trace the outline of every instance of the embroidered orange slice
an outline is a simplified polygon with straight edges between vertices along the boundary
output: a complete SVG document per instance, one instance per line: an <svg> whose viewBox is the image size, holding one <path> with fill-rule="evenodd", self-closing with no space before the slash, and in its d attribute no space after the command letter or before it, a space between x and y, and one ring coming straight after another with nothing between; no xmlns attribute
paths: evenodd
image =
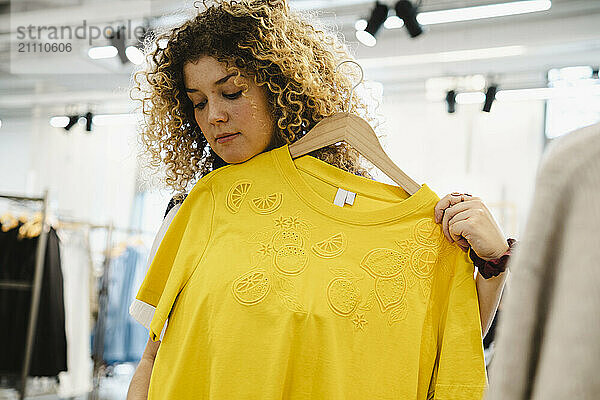
<svg viewBox="0 0 600 400"><path fill-rule="evenodd" d="M238 181L232 186L228 192L226 202L227 207L231 212L236 213L238 212L251 186L252 185L250 181Z"/></svg>
<svg viewBox="0 0 600 400"><path fill-rule="evenodd" d="M256 212L260 214L269 214L275 212L280 206L282 202L282 193L278 192L279 193L273 193L265 196L253 198L250 204L251 208Z"/></svg>
<svg viewBox="0 0 600 400"><path fill-rule="evenodd" d="M243 275L234 281L232 287L232 291L235 298L242 304L256 304L263 300L268 293L271 286L266 271L262 269L251 271Z"/></svg>
<svg viewBox="0 0 600 400"><path fill-rule="evenodd" d="M281 247L277 252L275 256L274 263L277 269L282 273L288 275L296 275L302 272L305 268L308 261L308 257L303 249L296 245L289 245L289 244Z"/></svg>
<svg viewBox="0 0 600 400"><path fill-rule="evenodd" d="M360 294L358 289L352 281L346 278L339 277L332 280L329 284L327 290L327 296L328 302L333 311L337 314L345 317L350 315L356 308L360 300Z"/></svg>
<svg viewBox="0 0 600 400"><path fill-rule="evenodd" d="M426 246L436 246L440 240L441 230L440 226L431 219L424 218L419 221L415 226L413 231L415 239L419 244Z"/></svg>
<svg viewBox="0 0 600 400"><path fill-rule="evenodd" d="M345 250L346 246L346 241L345 237L342 233L338 233L330 237L313 245L311 249L317 255L324 258L332 258L338 256Z"/></svg>
<svg viewBox="0 0 600 400"><path fill-rule="evenodd" d="M402 253L391 249L381 248L370 250L370 252L361 260L360 266L375 278L390 278L400 273L403 269L404 264L402 260Z"/></svg>
<svg viewBox="0 0 600 400"><path fill-rule="evenodd" d="M431 277L433 273L434 267L438 259L436 251L430 248L423 247L421 248L417 248L411 255L411 268L415 275L420 278L425 279Z"/></svg>

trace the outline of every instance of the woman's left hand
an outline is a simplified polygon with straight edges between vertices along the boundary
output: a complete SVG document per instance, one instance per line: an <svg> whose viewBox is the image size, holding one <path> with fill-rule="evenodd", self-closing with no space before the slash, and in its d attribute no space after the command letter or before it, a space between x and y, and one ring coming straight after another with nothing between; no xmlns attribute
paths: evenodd
<svg viewBox="0 0 600 400"><path fill-rule="evenodd" d="M470 246L479 257L487 261L501 257L509 248L506 238L490 212L480 198L466 194L452 193L441 199L434 207L435 221L442 224L442 230L447 239L451 242L455 242L465 253Z"/></svg>

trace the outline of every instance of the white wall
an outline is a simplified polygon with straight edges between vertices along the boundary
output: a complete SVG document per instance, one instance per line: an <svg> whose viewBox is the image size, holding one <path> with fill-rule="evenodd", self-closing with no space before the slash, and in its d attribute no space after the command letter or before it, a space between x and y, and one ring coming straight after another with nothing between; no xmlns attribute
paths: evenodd
<svg viewBox="0 0 600 400"><path fill-rule="evenodd" d="M7 120L2 120L2 126L0 129L0 192L5 193L20 193L34 195L34 193L27 193L27 176L32 156L29 150L31 127L31 121Z"/></svg>
<svg viewBox="0 0 600 400"><path fill-rule="evenodd" d="M383 128L388 133L382 140L384 147L394 162L418 183L425 183L441 197L454 191L465 192L481 197L492 212L507 236L518 236L525 221L533 191L533 184L543 146L544 102L494 103L491 113L482 113L480 105L457 105L456 114L448 114L444 103L408 102L404 99L385 97L381 110L387 120Z"/></svg>
<svg viewBox="0 0 600 400"><path fill-rule="evenodd" d="M135 153L131 145L134 133L132 129L126 126L117 128L97 127L90 133L85 132L84 126L76 125L68 132L61 128L54 128L49 125L48 118L37 118L21 124L10 120L3 121L3 126L0 132L0 155L2 159L0 175L0 191L5 192L40 196L44 189L48 188L51 209L63 216L103 224L112 220L117 225L126 225L129 220L130 208L135 189L134 184L136 164Z"/></svg>

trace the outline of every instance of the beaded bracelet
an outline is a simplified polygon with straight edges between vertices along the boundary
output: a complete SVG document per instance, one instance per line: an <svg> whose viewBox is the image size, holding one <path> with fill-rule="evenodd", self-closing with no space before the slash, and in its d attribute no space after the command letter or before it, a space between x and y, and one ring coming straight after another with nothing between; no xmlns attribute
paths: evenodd
<svg viewBox="0 0 600 400"><path fill-rule="evenodd" d="M484 279L489 279L499 275L505 271L509 257L514 250L517 242L515 239L509 238L507 241L510 248L499 258L487 261L481 258L474 252L472 248L469 249L469 256Z"/></svg>

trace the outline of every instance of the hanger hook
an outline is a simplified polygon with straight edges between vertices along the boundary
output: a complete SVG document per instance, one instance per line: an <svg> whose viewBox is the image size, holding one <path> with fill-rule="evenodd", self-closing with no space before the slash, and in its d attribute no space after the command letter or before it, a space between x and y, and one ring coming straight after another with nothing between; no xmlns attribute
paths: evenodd
<svg viewBox="0 0 600 400"><path fill-rule="evenodd" d="M347 110L349 111L354 90L363 82L364 76L364 72L360 64L357 62L353 60L348 59L343 61L339 63L335 69L335 73L343 63L353 63L359 67L361 75L359 82L354 85L351 90L347 105Z"/></svg>

